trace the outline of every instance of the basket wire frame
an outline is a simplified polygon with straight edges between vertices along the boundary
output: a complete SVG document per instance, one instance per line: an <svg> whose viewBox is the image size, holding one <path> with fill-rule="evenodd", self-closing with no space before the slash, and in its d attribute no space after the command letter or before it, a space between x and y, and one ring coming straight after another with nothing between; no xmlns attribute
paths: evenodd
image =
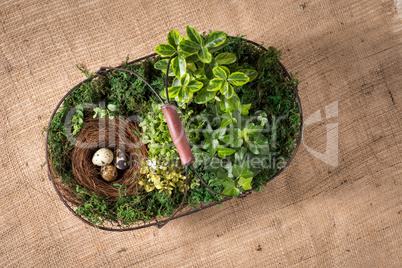
<svg viewBox="0 0 402 268"><path fill-rule="evenodd" d="M193 209L189 207L183 209L178 214L168 218L142 224L140 223L134 223L128 227L123 226L118 224L117 226L110 223L110 226L102 226L94 224L76 213L73 208L69 203L62 195L60 191L57 187L51 175L48 148L48 137L49 133L47 131L45 139L46 161L48 172L48 177L56 191L57 194L63 203L75 216L83 222L88 225L102 230L118 232L129 231L136 230L153 226L160 228L167 224L169 221L183 217L228 201L232 199L230 196L217 201L206 204L201 204L199 208ZM292 87L297 102L301 120L299 135L295 149L291 156L284 166L272 177L265 182L263 186L266 186L268 182L280 175L290 164L294 158L300 146L302 138L302 134L303 118L301 102L299 97L297 84ZM96 74L91 77L84 80L76 85L65 94L56 106L49 120L48 128L50 128L51 123L56 113L68 95L83 84L90 81L99 76L99 73L105 74L104 70L100 69ZM144 60L153 57L157 56L156 52L148 55L115 67L116 68L120 68L126 65L130 65ZM278 63L281 67L283 71L283 76L287 79L291 80L291 76L282 63L278 59ZM254 188L243 192L238 198L243 198L251 194L256 189ZM247 42L250 43L263 50L267 51L268 50L261 45L251 40L243 39Z"/></svg>

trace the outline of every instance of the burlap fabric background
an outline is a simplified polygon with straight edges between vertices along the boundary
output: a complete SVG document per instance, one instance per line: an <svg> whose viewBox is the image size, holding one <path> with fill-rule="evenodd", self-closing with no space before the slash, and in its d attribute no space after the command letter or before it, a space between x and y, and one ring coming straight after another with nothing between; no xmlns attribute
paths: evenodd
<svg viewBox="0 0 402 268"><path fill-rule="evenodd" d="M402 208L401 155L402 147L401 106L401 14L393 0L369 0L193 1L84 1L2 0L0 7L0 230L0 267L141 267L145 266L166 267L266 267L402 267ZM311 123L319 112L322 120L305 128L304 142L290 167L262 191L246 198L225 203L222 208L215 207L170 223L162 229L153 228L123 233L101 231L84 224L71 214L58 198L41 165L45 162L42 129L48 122L52 110L63 95L85 77L74 67L76 63L94 72L101 66L116 66L130 54L131 60L152 53L155 46L164 41L169 30L178 29L183 35L187 23L199 30L222 30L231 35L244 34L252 40L283 49L283 62L290 72L299 72L300 94L306 119ZM317 156L316 152L323 153L327 150L339 156Z"/></svg>

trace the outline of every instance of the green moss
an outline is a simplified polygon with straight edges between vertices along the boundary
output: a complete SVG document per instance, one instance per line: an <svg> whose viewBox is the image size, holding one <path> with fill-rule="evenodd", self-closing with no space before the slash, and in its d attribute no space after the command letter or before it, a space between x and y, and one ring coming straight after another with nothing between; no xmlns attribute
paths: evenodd
<svg viewBox="0 0 402 268"><path fill-rule="evenodd" d="M221 200L221 198L215 194L213 193L201 184L197 182L198 186L194 187L189 191L188 204L194 209L200 207L197 205L202 204L209 204L213 202ZM212 179L214 178L214 174L213 174L209 172L203 172L203 173L199 175L203 177L202 178L205 182L209 184ZM222 189L218 187L211 187L214 191L219 192L223 191L222 190ZM196 178L192 180L198 180Z"/></svg>

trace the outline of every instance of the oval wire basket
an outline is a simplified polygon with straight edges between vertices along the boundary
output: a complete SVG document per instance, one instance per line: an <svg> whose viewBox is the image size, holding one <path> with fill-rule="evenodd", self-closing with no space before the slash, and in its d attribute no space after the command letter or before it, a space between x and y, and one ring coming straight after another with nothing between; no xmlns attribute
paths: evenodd
<svg viewBox="0 0 402 268"><path fill-rule="evenodd" d="M48 177L56 191L57 194L63 203L76 217L86 224L99 229L110 231L116 231L118 232L135 230L152 226L156 226L160 228L170 221L179 218L195 213L199 211L222 203L232 199L231 197L224 198L218 201L207 204L201 204L200 208L193 209L189 207L183 209L177 214L172 217L166 217L160 220L155 219L153 222L132 224L138 226L131 226L127 227L110 223L110 226L100 226L92 223L74 211L73 207L74 205L64 198L54 179L51 175L51 170L49 158L48 137L50 132L47 132L45 141L46 157L46 163L48 170ZM268 182L280 175L291 163L300 145L302 137L303 116L301 102L299 97L297 85L293 85L292 88L297 102L300 115L300 127L299 136L293 153L284 166L273 176L264 183L265 187ZM75 86L66 93L56 106L49 120L48 129L51 125L51 123L56 113L68 95L83 84L90 81L99 76L97 73L91 77L84 80ZM125 65L129 65L157 56L156 52L149 55L126 63ZM286 79L291 80L291 76L281 62L278 59L277 61L283 71L282 75ZM245 191L237 198L243 198L251 194L258 187L255 187L250 190ZM242 38L247 42L266 51L268 50L256 42ZM115 68L121 68L123 65L120 65Z"/></svg>

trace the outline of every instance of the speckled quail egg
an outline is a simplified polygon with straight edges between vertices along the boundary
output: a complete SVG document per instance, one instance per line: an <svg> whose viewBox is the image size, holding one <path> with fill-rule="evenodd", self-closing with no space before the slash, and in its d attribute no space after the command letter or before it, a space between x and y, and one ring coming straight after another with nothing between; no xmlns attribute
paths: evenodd
<svg viewBox="0 0 402 268"><path fill-rule="evenodd" d="M110 181L114 181L117 177L118 173L116 167L113 165L106 165L101 167L101 175L103 179L110 182Z"/></svg>
<svg viewBox="0 0 402 268"><path fill-rule="evenodd" d="M117 148L115 153L115 157L114 164L118 169L122 170L127 169L129 165L128 164L128 159L126 154L124 150L119 148Z"/></svg>
<svg viewBox="0 0 402 268"><path fill-rule="evenodd" d="M106 148L102 148L95 152L94 156L93 154L92 162L93 164L98 166L102 166L109 165L113 160L113 153L110 149Z"/></svg>

